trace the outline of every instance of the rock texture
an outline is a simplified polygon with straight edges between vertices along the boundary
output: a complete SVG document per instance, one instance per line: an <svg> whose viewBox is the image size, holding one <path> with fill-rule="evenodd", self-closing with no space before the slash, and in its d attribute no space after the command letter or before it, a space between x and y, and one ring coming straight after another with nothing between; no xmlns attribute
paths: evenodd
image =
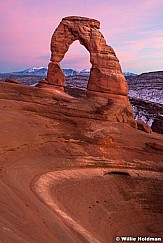
<svg viewBox="0 0 163 243"><path fill-rule="evenodd" d="M113 49L107 45L105 40L103 36L99 30L100 26L100 22L96 20L88 18L75 16L68 17L63 18L61 22L55 31L52 37L51 42L51 61L48 67L47 79L40 82L38 86L49 87L53 87L60 90L64 91L64 83L65 77L60 67L60 62L64 57L65 53L68 51L69 47L74 41L78 40L89 51L90 55L90 61L92 65L88 82L87 89L87 97L92 99L91 102L98 102L101 106L102 110L98 109L102 113L105 109L105 116L107 116L109 120L116 120L120 122L127 122L136 128L136 122L134 122L134 118L130 103L127 96L128 92L128 88L126 80L122 73L121 67Z"/></svg>
<svg viewBox="0 0 163 243"><path fill-rule="evenodd" d="M153 122L151 127L153 131L163 134L163 117L161 116L159 116L155 118Z"/></svg>
<svg viewBox="0 0 163 243"><path fill-rule="evenodd" d="M160 104L163 104L163 71L156 71L154 72L142 73L142 74L135 76L130 76L126 77L129 87L129 96L135 98L146 100Z"/></svg>
<svg viewBox="0 0 163 243"><path fill-rule="evenodd" d="M163 189L162 185L163 135L155 133L149 134L133 128L127 124L108 120L104 115L105 111L97 112L99 106L96 102L92 103L87 99L75 99L61 91L53 89L43 89L16 84L1 82L0 87L0 203L0 241L4 243L20 242L25 243L54 243L91 242L110 243L115 242L115 236L139 236L162 237L163 217Z"/></svg>
<svg viewBox="0 0 163 243"><path fill-rule="evenodd" d="M90 60L92 67L90 72L90 76L87 89L88 93L95 92L110 94L127 95L128 91L126 81L122 73L120 65L114 51L111 47L107 45L105 40L103 36L99 30L100 26L100 22L96 20L83 17L72 16L74 17L69 17L63 18L57 29L55 31L52 37L51 44L51 63L49 64L48 71L47 79L48 83L57 86L64 87L64 80L62 71L61 71L59 63L63 59L66 52L68 51L69 47L74 41L79 40L80 44L85 46L85 48L89 51L90 55Z"/></svg>
<svg viewBox="0 0 163 243"><path fill-rule="evenodd" d="M8 78L4 80L6 81L5 82L17 84L18 84L20 83L16 80L14 79L10 79Z"/></svg>

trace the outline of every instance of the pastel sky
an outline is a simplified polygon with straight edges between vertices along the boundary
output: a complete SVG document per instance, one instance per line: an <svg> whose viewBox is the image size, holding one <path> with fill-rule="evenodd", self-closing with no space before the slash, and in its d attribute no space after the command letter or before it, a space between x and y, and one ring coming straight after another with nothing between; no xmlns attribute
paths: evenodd
<svg viewBox="0 0 163 243"><path fill-rule="evenodd" d="M0 30L1 34L0 41L0 72L18 71L31 67L47 66L50 58L50 40L53 32L63 17L75 15L88 17L98 19L101 23L101 31L105 38L108 45L111 45L114 49L122 67L123 71L128 71L136 73L148 72L149 71L163 70L163 0L74 0L5 0L0 2ZM72 68L79 70L90 67L89 54L87 50L76 41L71 46L64 59L61 63L62 68Z"/></svg>

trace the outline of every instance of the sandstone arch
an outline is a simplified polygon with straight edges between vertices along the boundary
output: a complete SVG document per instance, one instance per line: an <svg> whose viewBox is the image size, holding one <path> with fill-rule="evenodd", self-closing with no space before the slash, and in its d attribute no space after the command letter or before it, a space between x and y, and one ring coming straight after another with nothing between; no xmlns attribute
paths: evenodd
<svg viewBox="0 0 163 243"><path fill-rule="evenodd" d="M119 62L112 47L108 46L103 36L99 30L100 26L100 22L94 19L86 18L84 17L72 16L70 17L63 18L59 25L53 34L51 41L51 61L48 66L47 84L52 85L57 88L64 90L64 83L65 77L60 67L60 62L64 57L65 53L68 51L69 47L74 41L79 40L80 44L84 46L88 50L90 54L90 61L92 65L90 72L90 77L88 83L87 90L87 94L92 95L96 95L100 96L107 95L119 95L126 96L128 92L127 84L122 72Z"/></svg>
<svg viewBox="0 0 163 243"><path fill-rule="evenodd" d="M126 80L122 72L121 67L114 51L113 48L106 44L106 42L103 36L99 30L100 26L100 22L94 19L86 18L84 17L72 16L70 17L63 18L59 25L52 35L51 44L51 59L48 67L48 71L46 80L40 82L38 86L58 89L64 92L64 85L65 77L60 67L60 62L64 57L70 46L74 41L79 40L80 44L84 46L90 53L90 61L92 65L87 87L87 96L88 102L93 104L97 109L96 112L101 115L105 119L112 121L125 122L129 123L132 127L137 127L128 97L128 88Z"/></svg>

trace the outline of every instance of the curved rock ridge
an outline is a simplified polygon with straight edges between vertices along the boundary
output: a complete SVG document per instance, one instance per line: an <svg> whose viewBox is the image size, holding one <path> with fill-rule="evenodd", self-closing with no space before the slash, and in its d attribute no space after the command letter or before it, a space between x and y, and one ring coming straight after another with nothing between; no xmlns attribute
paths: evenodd
<svg viewBox="0 0 163 243"><path fill-rule="evenodd" d="M40 88L5 82L0 82L0 203L1 207L0 216L0 242L43 243L101 242L105 243L115 242L115 237L123 235L163 237L163 207L162 167L163 155L163 135L155 133L149 134L133 128L127 124L106 120L98 111L105 114L105 107L98 107L94 99L76 99L57 89Z"/></svg>
<svg viewBox="0 0 163 243"><path fill-rule="evenodd" d="M148 214L148 216L143 213L143 209L134 196L136 194L143 200L148 200L146 194L147 185L143 182L146 180L157 180L162 178L161 172L145 171L130 169L113 170L112 168L104 167L102 168L99 167L95 168L88 168L53 171L43 174L38 178L32 182L31 187L32 190L38 198L42 200L57 215L61 218L64 225L76 233L83 242L91 242L95 243L106 242L113 242L118 233L122 235L128 235L132 232L133 235L142 234L148 234L148 229L151 228L155 231L155 219L159 220L159 214L155 214L156 218L155 218ZM126 188L125 192L132 201L130 205L124 196L123 188ZM130 191L129 186L133 182L138 185ZM116 178L118 176L119 185L117 185ZM76 219L80 217L80 221L76 222ZM143 184L142 189L139 186ZM83 192L85 189L84 195L83 197ZM120 218L124 220L117 220Z"/></svg>

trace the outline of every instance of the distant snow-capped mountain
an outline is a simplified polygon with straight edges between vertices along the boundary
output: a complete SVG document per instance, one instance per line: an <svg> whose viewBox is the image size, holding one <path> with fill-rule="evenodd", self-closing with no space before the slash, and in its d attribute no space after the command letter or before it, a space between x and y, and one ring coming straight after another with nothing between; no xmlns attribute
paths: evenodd
<svg viewBox="0 0 163 243"><path fill-rule="evenodd" d="M129 72L123 72L124 76L127 77L132 77L137 76L137 74Z"/></svg>
<svg viewBox="0 0 163 243"><path fill-rule="evenodd" d="M31 75L36 76L46 76L47 74L47 68L43 67L31 67L33 68L29 68L23 71L14 72L10 73L13 75L24 76L28 75L33 76Z"/></svg>
<svg viewBox="0 0 163 243"><path fill-rule="evenodd" d="M45 67L31 67L33 68L29 68L23 71L14 72L10 73L13 75L24 76L47 76L47 70L49 70ZM76 71L72 69L62 69L65 75L65 76L69 76L77 74L77 71Z"/></svg>
<svg viewBox="0 0 163 243"><path fill-rule="evenodd" d="M24 70L24 72L29 73L35 72L45 69L47 70L47 68L41 67L33 67L31 68L27 68L29 69Z"/></svg>
<svg viewBox="0 0 163 243"><path fill-rule="evenodd" d="M75 70L71 69L62 69L62 70L66 77L69 76L75 75L79 73Z"/></svg>
<svg viewBox="0 0 163 243"><path fill-rule="evenodd" d="M30 76L28 75L32 76L30 75L37 76L47 76L47 69L48 71L47 67L33 67L29 68L25 70L16 72L12 72L11 74L14 75L25 76L27 75ZM78 74L76 75L89 76L90 74L90 69L84 69L80 71L77 71L73 69L62 69L65 75L66 76L70 76L74 75ZM127 72L125 72L123 73L125 77L133 77L138 75L133 73Z"/></svg>
<svg viewBox="0 0 163 243"><path fill-rule="evenodd" d="M90 75L90 70L88 69L84 69L80 71L79 74L79 75L88 76Z"/></svg>

